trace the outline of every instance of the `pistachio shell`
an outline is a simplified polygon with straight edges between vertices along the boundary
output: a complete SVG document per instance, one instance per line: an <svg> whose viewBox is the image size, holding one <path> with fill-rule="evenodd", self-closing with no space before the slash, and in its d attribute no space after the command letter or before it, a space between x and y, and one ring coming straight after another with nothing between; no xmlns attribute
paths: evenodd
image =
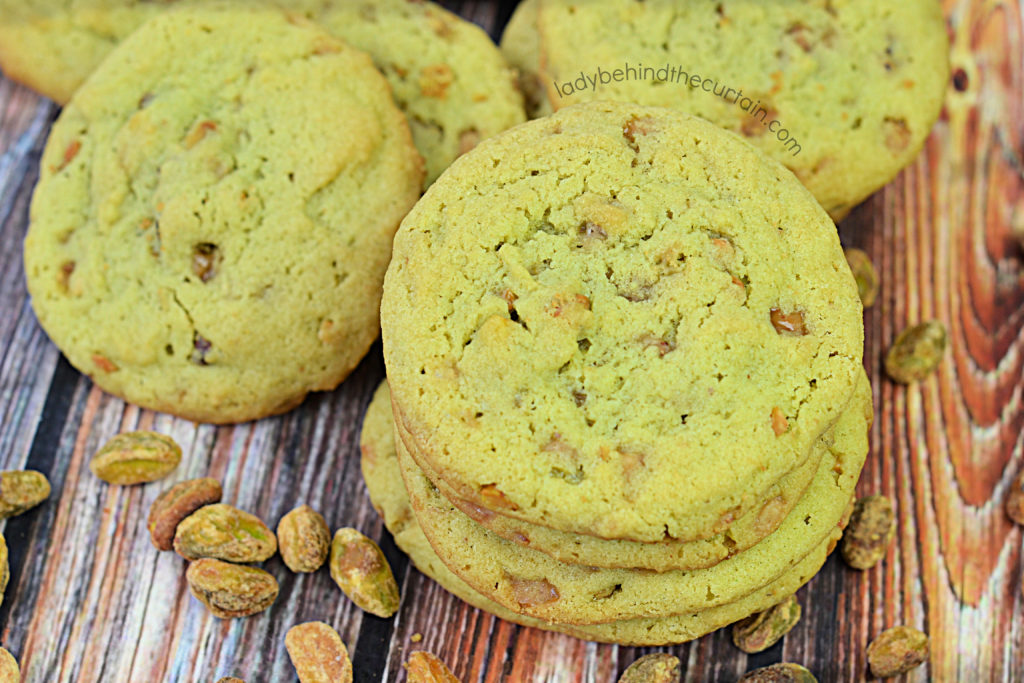
<svg viewBox="0 0 1024 683"><path fill-rule="evenodd" d="M10 517L21 514L38 505L49 497L51 490L50 483L44 474L36 471L5 471L0 474L0 519Z"/></svg>
<svg viewBox="0 0 1024 683"><path fill-rule="evenodd" d="M928 321L905 330L896 338L885 359L886 373L895 381L906 384L922 381L936 369L943 357L947 344L947 333L945 327L937 321Z"/></svg>
<svg viewBox="0 0 1024 683"><path fill-rule="evenodd" d="M346 648L336 630L324 622L310 622L294 626L286 633L285 646L299 679L300 683L352 683L353 677L352 665Z"/></svg>
<svg viewBox="0 0 1024 683"><path fill-rule="evenodd" d="M186 577L191 593L210 610L213 615L222 619L246 617L267 609L276 599L279 588L276 579L266 571L256 568L237 565L214 559L204 558L190 564L186 573Z"/></svg>
<svg viewBox="0 0 1024 683"><path fill-rule="evenodd" d="M3 598L3 594L9 581L10 576L9 569L8 550L4 535L0 533L0 604L2 604Z"/></svg>
<svg viewBox="0 0 1024 683"><path fill-rule="evenodd" d="M219 503L203 507L187 517L178 524L173 545L176 552L186 559L213 558L239 563L260 562L269 558L277 551L277 541L273 532L257 517L226 504Z"/></svg>
<svg viewBox="0 0 1024 683"><path fill-rule="evenodd" d="M905 673L919 666L929 658L929 640L926 634L914 628L906 626L896 626L882 632L867 648L867 656L872 674L879 678L889 678Z"/></svg>
<svg viewBox="0 0 1024 683"><path fill-rule="evenodd" d="M666 653L653 653L640 658L634 662L625 670L620 678L618 683L679 683L681 676L681 663L678 658Z"/></svg>
<svg viewBox="0 0 1024 683"><path fill-rule="evenodd" d="M166 477L179 465L182 455L181 447L170 437L158 433L146 431L137 431L118 435L109 441L95 454L90 463L90 469L99 478L108 483L118 485L132 485L150 482Z"/></svg>
<svg viewBox="0 0 1024 683"><path fill-rule="evenodd" d="M817 679L811 672L801 665L793 663L780 663L760 668L749 672L739 679L739 683L817 683Z"/></svg>
<svg viewBox="0 0 1024 683"><path fill-rule="evenodd" d="M222 490L221 483L211 477L184 481L173 486L158 497L151 507L147 523L153 544L160 550L172 550L176 530L181 521L203 506L215 503L221 500Z"/></svg>
<svg viewBox="0 0 1024 683"><path fill-rule="evenodd" d="M409 660L405 665L407 672L407 683L460 683L458 679L438 657L431 653L423 651L416 651L411 654Z"/></svg>
<svg viewBox="0 0 1024 683"><path fill-rule="evenodd" d="M9 651L4 648L0 647L0 683L19 683L21 680L20 668L16 659Z"/></svg>
<svg viewBox="0 0 1024 683"><path fill-rule="evenodd" d="M357 606L375 615L386 618L392 616L398 609L400 598L397 584L387 561L377 544L353 528L344 528L337 531L331 545L330 562L330 574L341 589Z"/></svg>
<svg viewBox="0 0 1024 683"><path fill-rule="evenodd" d="M801 615L801 607L795 596L791 596L769 609L751 616L735 624L732 630L733 643L745 653L756 653L768 649L777 642L797 624Z"/></svg>
<svg viewBox="0 0 1024 683"><path fill-rule="evenodd" d="M844 252L858 288L858 292L864 308L869 308L876 302L879 287L879 280L877 272L867 253L860 249L854 248L846 248Z"/></svg>
<svg viewBox="0 0 1024 683"><path fill-rule="evenodd" d="M285 564L294 572L315 572L323 565L329 555L331 540L329 528L323 516L307 505L303 505L286 514L278 524L277 533L280 554Z"/></svg>
<svg viewBox="0 0 1024 683"><path fill-rule="evenodd" d="M884 496L867 496L857 501L842 539L840 550L843 558L851 568L864 570L875 566L885 555L895 532L895 520L892 502Z"/></svg>

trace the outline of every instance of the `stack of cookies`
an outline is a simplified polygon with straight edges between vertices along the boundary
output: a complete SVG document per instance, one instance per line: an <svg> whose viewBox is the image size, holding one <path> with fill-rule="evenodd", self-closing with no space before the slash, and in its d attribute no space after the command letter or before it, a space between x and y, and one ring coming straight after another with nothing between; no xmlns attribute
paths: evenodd
<svg viewBox="0 0 1024 683"><path fill-rule="evenodd" d="M389 384L379 389L363 427L363 469L371 497L398 543L424 572L470 603L517 622L613 643L658 644L686 641L766 608L793 593L818 570L839 536L867 450L871 397L862 366L863 336L860 299L831 220L792 173L732 133L674 110L630 104L597 103L574 106L486 141L451 166L404 220L396 238L381 309Z"/></svg>

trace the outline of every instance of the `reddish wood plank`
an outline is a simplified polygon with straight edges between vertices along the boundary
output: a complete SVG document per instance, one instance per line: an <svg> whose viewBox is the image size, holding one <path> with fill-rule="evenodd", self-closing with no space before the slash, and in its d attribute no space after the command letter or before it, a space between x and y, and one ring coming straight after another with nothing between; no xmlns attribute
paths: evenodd
<svg viewBox="0 0 1024 683"><path fill-rule="evenodd" d="M865 573L850 571L834 558L801 593L805 618L782 644L750 659L732 647L726 631L671 649L684 660L687 681L732 681L754 664L784 659L804 662L824 680L859 680L865 676L864 647L883 628L898 623L917 625L932 634L932 660L908 680L1024 680L1024 597L1021 592L1022 532L1009 524L1000 507L1012 476L1024 463L1024 252L1009 236L1010 221L1024 211L1024 21L1021 2L946 0L954 71L962 69L967 87L950 89L942 119L916 162L840 226L844 242L868 249L883 279L882 297L866 315L866 360L876 399L873 451L858 491L889 494L895 500L900 530L885 563ZM0 80L0 426L0 466L15 469L30 460L49 466L54 499L29 515L4 523L16 571L5 602L2 641L23 660L27 681L210 681L230 673L253 681L294 680L282 643L285 629L299 620L323 619L337 626L363 671L377 670L389 681L405 680L401 665L416 648L440 654L464 681L612 681L631 661L650 649L618 648L514 626L466 606L412 569L404 573L402 610L390 624L365 618L342 597L325 573L294 578L276 559L268 565L283 585L278 603L266 615L228 624L213 619L188 595L179 558L152 549L143 525L148 506L166 484L115 490L93 479L84 464L99 443L122 429L148 425L177 437L189 455L173 480L209 474L225 481L225 498L273 522L301 501L323 510L332 526L353 525L378 538L382 532L359 477L356 445L361 414L382 371L378 350L339 391L313 399L288 416L235 427L199 426L123 405L62 366L27 307L19 256L38 156L54 108L19 86ZM933 317L949 326L952 349L938 374L915 388L896 387L881 374L881 357L903 326ZM487 28L508 14L506 4L483 0L447 3Z"/></svg>

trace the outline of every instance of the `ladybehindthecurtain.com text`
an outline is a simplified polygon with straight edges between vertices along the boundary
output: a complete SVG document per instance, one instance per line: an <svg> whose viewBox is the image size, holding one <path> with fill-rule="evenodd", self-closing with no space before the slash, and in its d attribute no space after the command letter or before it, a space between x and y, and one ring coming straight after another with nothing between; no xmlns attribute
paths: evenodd
<svg viewBox="0 0 1024 683"><path fill-rule="evenodd" d="M567 97L576 93L589 90L596 93L601 86L616 82L646 80L653 82L682 84L693 90L700 89L739 107L775 135L795 157L800 153L801 147L796 138L794 138L759 100L743 95L742 89L738 90L719 83L717 79L691 74L676 66L666 65L660 68L645 67L640 63L633 67L627 61L622 68L607 70L600 67L590 74L581 71L579 77L571 81L560 82L554 81L553 84L560 97Z"/></svg>

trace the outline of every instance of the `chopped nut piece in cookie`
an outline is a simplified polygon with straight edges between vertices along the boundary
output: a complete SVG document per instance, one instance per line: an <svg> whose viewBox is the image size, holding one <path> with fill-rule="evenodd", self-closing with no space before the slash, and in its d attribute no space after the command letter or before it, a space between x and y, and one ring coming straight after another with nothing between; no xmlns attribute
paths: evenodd
<svg viewBox="0 0 1024 683"><path fill-rule="evenodd" d="M58 273L58 282L60 287L63 292L68 293L70 290L70 279L76 267L76 262L72 260L66 261L62 264Z"/></svg>
<svg viewBox="0 0 1024 683"><path fill-rule="evenodd" d="M799 311L785 312L781 309L776 307L770 310L770 319L773 326L780 335L784 335L803 336L808 334L803 313Z"/></svg>
<svg viewBox="0 0 1024 683"><path fill-rule="evenodd" d="M118 365L102 354L92 354L92 360L93 362L99 370L108 373L112 373L117 371L120 369Z"/></svg>
<svg viewBox="0 0 1024 683"><path fill-rule="evenodd" d="M582 466L579 462L579 455L577 450L570 444L565 441L560 433L554 433L550 439L540 448L541 452L549 453L552 463L551 472L552 476L559 477L572 484L579 484L585 478Z"/></svg>
<svg viewBox="0 0 1024 683"><path fill-rule="evenodd" d="M579 234L585 239L591 239L606 240L608 236L607 232L599 225L591 221L587 221L579 226Z"/></svg>
<svg viewBox="0 0 1024 683"><path fill-rule="evenodd" d="M444 99L454 79L454 75L450 65L443 63L425 66L421 71L419 82L421 92L424 96L433 98Z"/></svg>
<svg viewBox="0 0 1024 683"><path fill-rule="evenodd" d="M766 98L761 98L761 104L748 115L743 118L740 127L740 132L747 137L758 137L763 135L768 132L768 127L771 123L779 118L779 113Z"/></svg>
<svg viewBox="0 0 1024 683"><path fill-rule="evenodd" d="M81 149L82 144L80 140L73 140L66 148L60 165L53 169L55 172L59 172L65 169L75 158Z"/></svg>
<svg viewBox="0 0 1024 683"><path fill-rule="evenodd" d="M638 339L639 343L646 348L654 347L658 350L659 356L664 356L676 348L675 343L651 334L643 334Z"/></svg>
<svg viewBox="0 0 1024 683"><path fill-rule="evenodd" d="M591 310L591 302L587 296L580 294L575 294L571 295L559 293L555 295L545 309L546 313L553 318L557 318L562 317L574 324L578 322L585 314Z"/></svg>
<svg viewBox="0 0 1024 683"><path fill-rule="evenodd" d="M655 122L652 118L644 117L642 118L632 117L623 125L623 137L627 140L630 147L635 151L639 151L639 146L637 142L638 136L644 136L649 134L655 130Z"/></svg>
<svg viewBox="0 0 1024 683"><path fill-rule="evenodd" d="M811 52L813 45L810 39L810 31L806 25L798 21L791 25L786 31L786 35L790 36L797 45L805 52Z"/></svg>
<svg viewBox="0 0 1024 683"><path fill-rule="evenodd" d="M495 484L487 484L480 488L480 496L482 501L490 507L494 507L511 510L517 510L518 506L507 498L503 492L499 490Z"/></svg>
<svg viewBox="0 0 1024 683"><path fill-rule="evenodd" d="M207 360L207 355L211 350L213 346L211 342L196 332L193 341L193 351L190 357L191 362L201 366L205 366L209 364Z"/></svg>
<svg viewBox="0 0 1024 683"><path fill-rule="evenodd" d="M459 147L458 154L460 156L474 149L481 140L481 134L475 129L470 129L461 132L459 138Z"/></svg>
<svg viewBox="0 0 1024 683"><path fill-rule="evenodd" d="M759 512L754 525L756 529L764 535L772 532L780 525L788 512L787 500L784 496L780 495L769 500L764 504Z"/></svg>
<svg viewBox="0 0 1024 683"><path fill-rule="evenodd" d="M464 513L476 522L481 523L486 522L494 518L496 513L473 503L462 499L458 499L452 502Z"/></svg>
<svg viewBox="0 0 1024 683"><path fill-rule="evenodd" d="M910 142L912 137L911 132L904 118L886 117L883 121L883 130L885 138L885 146L894 154L899 154L905 151Z"/></svg>
<svg viewBox="0 0 1024 683"><path fill-rule="evenodd" d="M782 410L777 406L772 408L771 417L772 428L776 436L780 436L789 430L789 422Z"/></svg>
<svg viewBox="0 0 1024 683"><path fill-rule="evenodd" d="M532 606L548 604L559 599L560 595L556 587L545 579L524 579L510 575L508 578L513 597L521 606Z"/></svg>
<svg viewBox="0 0 1024 683"><path fill-rule="evenodd" d="M208 133L217 130L217 126L214 122L206 120L196 124L186 136L184 140L184 145L186 149L191 149L205 138Z"/></svg>
<svg viewBox="0 0 1024 683"><path fill-rule="evenodd" d="M192 268L193 273L204 283L212 279L216 274L216 268L220 261L220 253L217 245L210 243L200 243L195 245L193 249Z"/></svg>

